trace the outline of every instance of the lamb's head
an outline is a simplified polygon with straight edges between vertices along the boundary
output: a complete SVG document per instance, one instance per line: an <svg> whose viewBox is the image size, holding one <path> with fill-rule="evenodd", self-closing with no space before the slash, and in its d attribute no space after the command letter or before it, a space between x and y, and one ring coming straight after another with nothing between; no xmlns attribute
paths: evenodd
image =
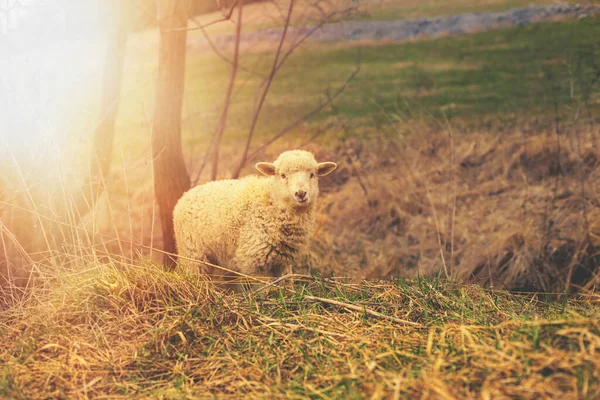
<svg viewBox="0 0 600 400"><path fill-rule="evenodd" d="M257 163L256 167L262 174L272 177L274 186L273 190L276 191L280 198L285 202L296 207L306 207L315 202L319 193L318 182L318 177L328 175L337 168L337 164L332 162L326 162L318 163L311 152L300 150L282 152L274 163L262 162Z"/></svg>

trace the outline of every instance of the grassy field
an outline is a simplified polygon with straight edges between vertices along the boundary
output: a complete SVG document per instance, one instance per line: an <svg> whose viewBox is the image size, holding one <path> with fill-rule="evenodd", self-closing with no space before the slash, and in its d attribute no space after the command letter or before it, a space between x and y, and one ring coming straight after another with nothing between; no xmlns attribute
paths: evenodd
<svg viewBox="0 0 600 400"><path fill-rule="evenodd" d="M297 66L291 67L287 76L306 82L314 82L315 88L305 87L303 93L318 92L318 87L341 85L342 71L349 71L359 55L361 62L361 73L341 100L335 103L340 115L357 123L373 125L373 118L381 118L383 114L415 118L431 116L439 119L443 113L449 118L474 119L512 114L518 111L539 114L552 109L555 101L559 106L572 105L577 101L569 90L569 83L578 87L593 78L594 66L600 59L595 47L600 29L597 18L583 21L541 24L522 28L494 31L465 36L422 41L413 43L366 46L359 49L338 49L333 51L325 46L297 55ZM293 91L292 84L282 82L278 94ZM313 72L320 66L326 66L315 80ZM572 73L576 67L581 67L576 76ZM321 117L332 115L331 111Z"/></svg>
<svg viewBox="0 0 600 400"><path fill-rule="evenodd" d="M505 11L509 9L527 7L537 5L546 5L554 3L554 1L540 0L486 0L475 2L468 0L458 0L446 1L434 0L418 1L414 0L402 1L387 0L371 1L363 1L367 12L364 17L376 20L388 20L418 18L472 12L498 12ZM595 5L599 2L596 0L589 0L580 2L566 1L562 3L571 3Z"/></svg>
<svg viewBox="0 0 600 400"><path fill-rule="evenodd" d="M84 272L64 273L58 282L6 314L0 321L0 333L5 339L0 344L0 396L8 398L261 398L312 399L487 398L597 398L600 394L599 362L600 336L598 297L575 298L487 291L480 287L433 279L390 282L364 282L359 285L306 277L255 293L234 296L221 293L197 278L162 272L159 267L148 265L122 269L113 265L97 265Z"/></svg>
<svg viewBox="0 0 600 400"><path fill-rule="evenodd" d="M292 26L312 24L321 16L323 11L327 13L337 10L354 9L353 20L362 21L369 21L424 18L464 13L481 12L500 12L515 8L521 8L538 5L548 5L556 2L549 0L484 0L480 1L466 0L453 0L449 1L433 0L338 0L323 1L315 2L300 0L295 3L296 10L291 21ZM244 12L246 23L245 27L246 31L254 31L276 27L281 23L278 18L288 6L285 0L268 1L246 5ZM207 28L207 32L211 34L232 34L235 30L235 25L232 21L224 23L212 25ZM218 12L197 16L194 20L194 24L208 24L223 17L223 13ZM561 3L573 3L587 5L597 5L599 0L585 0L583 1L565 1Z"/></svg>
<svg viewBox="0 0 600 400"><path fill-rule="evenodd" d="M82 224L61 226L67 239L62 246L25 254L34 269L36 286L23 295L18 288L3 292L0 301L0 398L310 398L314 399L389 398L581 398L600 398L600 300L598 296L600 253L600 153L598 116L598 84L592 85L600 63L598 17L404 43L311 43L294 53L273 84L259 125L253 149L326 98L325 92L340 87L360 59L361 71L335 102L260 155L272 161L279 151L300 145L318 129L328 127L321 137L304 146L323 160L335 160L340 166L334 175L322 180L316 229L309 253L295 272L302 273L271 286L263 276L250 293L223 293L199 277L166 272L152 261L160 254L160 233L153 198L150 141L156 60L156 32L141 32L130 37L112 169L105 195ZM226 64L204 47L189 46L183 124L184 154L194 177L217 120L229 72ZM246 136L255 93L273 58L273 47L245 48L242 63L257 73L240 72L222 151L221 177L229 176L240 155L240 139ZM380 1L359 18L388 19L504 9L548 2L514 1ZM94 126L101 79L74 95L89 98L72 117L72 131L88 132ZM30 230L38 233L54 215L33 201L35 221ZM14 190L14 194L47 196L48 182Z"/></svg>
<svg viewBox="0 0 600 400"><path fill-rule="evenodd" d="M360 61L361 71L335 103L290 133L299 136L313 131L331 119L342 120L358 131L376 127L381 130L398 120L449 120L477 125L488 119L510 119L517 115L533 117L553 114L557 105L561 114L571 114L588 91L600 58L597 50L600 25L597 17L582 20L546 23L526 27L497 30L464 36L404 43L310 44L294 53L274 81L257 128L257 135L260 140L271 136L326 100L326 91L333 92L340 87ZM191 48L188 58L188 73L184 111L184 134L188 150L195 142L201 148L208 140L218 119L222 94L227 84L229 73L225 63L208 50ZM119 122L119 129L135 139L134 146L147 137L147 117L151 112L153 58L143 62L136 58L131 60ZM256 91L270 67L273 49L254 51L250 48L242 58L242 64L256 71L257 75L240 72L224 140L234 143L247 134ZM594 95L598 93L597 86L592 89Z"/></svg>

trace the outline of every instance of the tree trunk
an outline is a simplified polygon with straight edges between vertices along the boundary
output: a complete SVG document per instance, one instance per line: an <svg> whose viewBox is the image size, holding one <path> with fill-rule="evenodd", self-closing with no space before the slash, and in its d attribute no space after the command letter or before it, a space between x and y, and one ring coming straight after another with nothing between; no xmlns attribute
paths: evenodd
<svg viewBox="0 0 600 400"><path fill-rule="evenodd" d="M159 60L153 128L152 133L152 145L154 176L154 187L156 198L158 204L163 237L163 248L166 253L176 254L176 249L173 226L173 208L182 194L190 188L190 179L184 161L181 146L181 126L180 122L184 88L187 24L190 3L189 0L160 0L158 9L160 28ZM163 261L166 268L173 268L176 262L176 256L165 254Z"/></svg>

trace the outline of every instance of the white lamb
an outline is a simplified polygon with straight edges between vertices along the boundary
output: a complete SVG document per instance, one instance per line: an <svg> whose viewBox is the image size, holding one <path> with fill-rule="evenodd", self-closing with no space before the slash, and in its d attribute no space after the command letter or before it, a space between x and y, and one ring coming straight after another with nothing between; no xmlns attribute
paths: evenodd
<svg viewBox="0 0 600 400"><path fill-rule="evenodd" d="M191 189L179 200L174 210L174 227L180 263L185 269L200 271L211 276L214 281L232 280L236 275L202 263L207 262L252 276L278 276L306 250L308 239L314 228L316 203L319 191L318 177L328 175L338 167L334 162L318 163L310 152L299 150L283 152L274 163L260 162L254 167L267 177L250 176L237 180L214 181Z"/></svg>

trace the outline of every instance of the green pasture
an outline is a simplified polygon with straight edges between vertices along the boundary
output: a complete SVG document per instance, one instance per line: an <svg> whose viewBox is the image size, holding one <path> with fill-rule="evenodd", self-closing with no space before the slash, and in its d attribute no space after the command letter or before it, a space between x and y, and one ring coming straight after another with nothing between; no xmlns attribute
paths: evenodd
<svg viewBox="0 0 600 400"><path fill-rule="evenodd" d="M269 136L287 126L323 102L343 84L359 62L361 71L333 103L294 131L313 130L332 118L341 119L356 128L380 127L401 119L456 119L475 122L485 119L519 115L524 116L553 115L557 109L562 114L572 114L581 104L597 108L598 83L595 79L600 67L600 25L597 17L577 21L556 22L406 43L373 43L352 45L312 44L292 54L277 75L266 100L257 129L257 135ZM229 66L211 53L190 49L184 118L187 136L211 132L218 118L225 88L229 78ZM272 63L273 51L247 53L242 60L244 67L257 71L255 75L240 70L226 134L230 138L244 137L247 133L257 92Z"/></svg>

